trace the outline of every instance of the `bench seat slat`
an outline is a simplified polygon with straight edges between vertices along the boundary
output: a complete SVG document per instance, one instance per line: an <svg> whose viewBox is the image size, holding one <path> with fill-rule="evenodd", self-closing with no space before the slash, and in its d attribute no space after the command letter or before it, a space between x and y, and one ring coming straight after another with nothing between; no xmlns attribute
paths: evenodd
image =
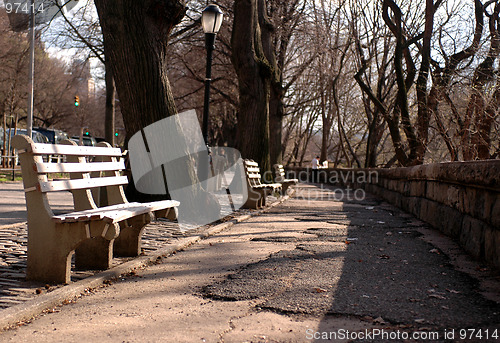
<svg viewBox="0 0 500 343"><path fill-rule="evenodd" d="M36 168L38 173L56 173L85 172L108 171L116 171L125 169L124 163L122 160L118 162L103 162L81 163L36 163Z"/></svg>
<svg viewBox="0 0 500 343"><path fill-rule="evenodd" d="M179 202L174 200L163 200L165 201L160 201L148 203L137 203L137 202L108 206L95 209L73 212L61 215L53 216L51 219L57 223L68 223L82 221L94 221L101 220L110 223L116 223L138 215L174 207L179 206Z"/></svg>
<svg viewBox="0 0 500 343"><path fill-rule="evenodd" d="M106 186L112 186L128 184L128 178L125 176L120 176L118 177L105 177L91 178L79 179L63 180L40 182L40 191L45 193L46 192L62 191L79 189L94 188Z"/></svg>
<svg viewBox="0 0 500 343"><path fill-rule="evenodd" d="M78 156L109 156L118 157L122 156L122 151L118 148L101 147L85 146L77 146L71 145L35 143L31 145L32 153L37 155L56 154Z"/></svg>

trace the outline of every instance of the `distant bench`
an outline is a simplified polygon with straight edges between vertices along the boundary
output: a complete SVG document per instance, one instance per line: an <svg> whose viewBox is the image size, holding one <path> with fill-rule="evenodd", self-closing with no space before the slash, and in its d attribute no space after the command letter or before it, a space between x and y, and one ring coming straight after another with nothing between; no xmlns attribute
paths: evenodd
<svg viewBox="0 0 500 343"><path fill-rule="evenodd" d="M266 197L273 193L280 193L282 185L279 183L261 183L261 178L260 169L258 163L252 160L244 160L245 177L247 185L247 189L248 197L246 202L242 207L248 208L257 209L265 206L266 202Z"/></svg>
<svg viewBox="0 0 500 343"><path fill-rule="evenodd" d="M117 256L137 256L140 252L142 231L152 219L153 214L173 219L179 202L170 200L145 203L129 203L124 194L122 186L129 183L127 177L119 174L125 168L121 155L121 150L103 142L97 147L79 146L69 140L57 145L35 143L26 135L16 135L12 141L19 155L21 165L27 209L28 227L28 238L27 279L45 282L64 283L70 282L72 252L75 251L75 268L80 269L109 269L114 252ZM74 212L58 215L53 214L46 192L71 191L74 199ZM50 155L61 155L66 162L60 163L46 163L43 159ZM70 179L49 180L48 175L52 173L69 173ZM99 197L104 194L107 199L105 205Z"/></svg>
<svg viewBox="0 0 500 343"><path fill-rule="evenodd" d="M289 187L298 183L298 179L287 179L285 173L283 165L279 164L275 164L274 166L275 174L275 181L282 184L282 192L284 195L287 194L287 190Z"/></svg>

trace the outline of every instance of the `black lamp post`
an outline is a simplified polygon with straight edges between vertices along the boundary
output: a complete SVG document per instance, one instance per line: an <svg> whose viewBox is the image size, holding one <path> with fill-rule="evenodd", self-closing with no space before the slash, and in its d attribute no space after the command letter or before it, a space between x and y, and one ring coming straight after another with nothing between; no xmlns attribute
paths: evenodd
<svg viewBox="0 0 500 343"><path fill-rule="evenodd" d="M213 53L216 35L221 27L223 16L222 12L218 6L214 4L210 4L202 11L201 23L205 34L205 38L207 53L206 71L205 86L204 107L202 129L202 133L206 144L208 145L208 129L209 107L211 75L212 59L212 53Z"/></svg>

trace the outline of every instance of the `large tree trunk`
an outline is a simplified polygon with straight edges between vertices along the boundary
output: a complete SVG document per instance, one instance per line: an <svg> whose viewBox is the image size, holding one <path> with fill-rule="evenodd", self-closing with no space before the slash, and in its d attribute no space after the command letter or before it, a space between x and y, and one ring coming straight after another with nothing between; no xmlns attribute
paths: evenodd
<svg viewBox="0 0 500 343"><path fill-rule="evenodd" d="M269 108L270 86L272 74L272 67L264 54L262 42L261 29L259 22L259 2L264 0L235 0L234 5L234 22L231 42L233 51L232 60L238 77L239 89L239 104L237 133L238 141L237 146L243 157L253 159L259 163L262 171L270 170L270 161L269 148L270 144L269 123ZM265 9L265 3L261 6Z"/></svg>
<svg viewBox="0 0 500 343"><path fill-rule="evenodd" d="M107 53L106 60L109 61L114 77L118 95L121 103L121 107L127 138L149 125L168 116L176 114L176 108L167 75L167 66L166 57L168 37L174 26L179 23L184 15L186 8L183 0L148 0L144 1L124 0L107 1L103 0L95 0Z"/></svg>
<svg viewBox="0 0 500 343"><path fill-rule="evenodd" d="M258 0L258 7L259 23L261 30L262 43L264 55L269 62L271 69L269 104L269 129L270 135L269 139L270 149L270 166L277 163L282 164L282 126L284 114L284 108L283 99L284 95L282 75L282 71L277 60L275 47L273 43L273 36L275 33L275 29L267 16L266 4L265 0Z"/></svg>
<svg viewBox="0 0 500 343"><path fill-rule="evenodd" d="M147 126L167 117L176 114L176 108L167 75L167 61L166 57L168 37L174 26L180 22L186 10L183 0L148 0L144 1L122 0L109 1L103 0L95 0L103 35L106 57L106 67L113 75L123 117L126 135L126 141L136 133ZM165 197L140 194L136 189L132 181L127 188L127 195L130 200L147 201Z"/></svg>
<svg viewBox="0 0 500 343"><path fill-rule="evenodd" d="M180 0L147 0L143 1L127 0L95 0L98 12L106 48L106 65L109 61L115 80L116 88L120 101L127 138L141 131L145 137L144 128L170 116L177 114L175 103L167 76L167 46L168 38L174 26L180 22L186 11L185 2ZM157 186L161 182L167 189L167 182L174 185L168 194L160 194L159 198L171 196L180 201L178 220L180 224L200 226L217 219L220 211L219 203L208 193L202 190L191 157L188 153L188 137L179 135L175 148L185 150L185 158L177 158L173 161L155 161L155 166L161 163L161 175L149 174L160 179L153 180ZM131 189L132 181L127 189L127 196L133 200L151 200L157 198L150 195L145 196ZM173 120L171 125L177 125L176 132L183 133L179 120ZM144 146L147 151L150 146L144 140ZM155 142L155 147L164 143ZM164 149L173 148L165 145ZM204 163L200 157L199 162Z"/></svg>

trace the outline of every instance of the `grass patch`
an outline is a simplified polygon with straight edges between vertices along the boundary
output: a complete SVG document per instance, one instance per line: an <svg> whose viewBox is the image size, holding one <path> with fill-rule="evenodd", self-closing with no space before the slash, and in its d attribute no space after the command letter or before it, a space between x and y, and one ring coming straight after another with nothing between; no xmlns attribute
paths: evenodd
<svg viewBox="0 0 500 343"><path fill-rule="evenodd" d="M13 174L12 169L1 169L0 172L0 183L3 182L21 181L22 179L21 171L16 169L14 172L14 180L13 178Z"/></svg>

